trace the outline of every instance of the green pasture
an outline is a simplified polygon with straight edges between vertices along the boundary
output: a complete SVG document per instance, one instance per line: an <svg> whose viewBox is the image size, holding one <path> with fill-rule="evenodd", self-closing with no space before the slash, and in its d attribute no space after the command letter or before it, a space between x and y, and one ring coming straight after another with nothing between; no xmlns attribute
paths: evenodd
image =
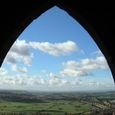
<svg viewBox="0 0 115 115"><path fill-rule="evenodd" d="M41 103L29 103L17 102L1 101L0 102L0 112L19 112L30 113L34 112L49 113L52 115L64 115L64 113L72 113L87 112L91 110L92 106L89 104L85 104L81 102L77 101L56 100L50 101L51 100Z"/></svg>

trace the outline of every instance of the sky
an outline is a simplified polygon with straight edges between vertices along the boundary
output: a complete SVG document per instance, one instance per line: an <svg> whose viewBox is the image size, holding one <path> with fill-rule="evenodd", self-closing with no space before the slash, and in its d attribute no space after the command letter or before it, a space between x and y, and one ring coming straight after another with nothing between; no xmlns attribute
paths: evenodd
<svg viewBox="0 0 115 115"><path fill-rule="evenodd" d="M113 78L110 69L104 56L96 44L93 39L83 27L65 11L55 6L50 9L41 15L32 22L21 34L17 39L9 51L0 69L0 89L13 89L26 90L49 91L97 91L114 90L115 88Z"/></svg>

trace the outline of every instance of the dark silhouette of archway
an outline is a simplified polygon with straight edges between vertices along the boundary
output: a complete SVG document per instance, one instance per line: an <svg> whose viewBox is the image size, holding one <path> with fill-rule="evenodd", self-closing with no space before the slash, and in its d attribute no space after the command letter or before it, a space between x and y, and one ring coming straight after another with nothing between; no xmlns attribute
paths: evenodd
<svg viewBox="0 0 115 115"><path fill-rule="evenodd" d="M1 3L0 4L0 34L0 63L1 65L7 53L14 42L17 38L30 23L39 16L47 10L56 5L60 8L64 9L65 11L82 25L92 37L106 58L112 72L114 80L115 80L115 60L114 51L115 47L114 42L115 34L114 36L115 18L115 9L113 5L115 4L110 1L108 2L104 1L104 3L100 3L100 1L95 0L95 1L73 0L74 1L62 0L32 0L26 1L24 2L20 0L15 0L17 1L5 1Z"/></svg>

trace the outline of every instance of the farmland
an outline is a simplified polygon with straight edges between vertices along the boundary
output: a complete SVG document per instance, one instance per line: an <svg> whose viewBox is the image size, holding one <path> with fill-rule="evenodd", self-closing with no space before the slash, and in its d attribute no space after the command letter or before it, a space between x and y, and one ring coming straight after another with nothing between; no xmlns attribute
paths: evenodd
<svg viewBox="0 0 115 115"><path fill-rule="evenodd" d="M108 115L112 115L115 111L115 92L92 92L94 93L88 92L54 92L38 92L20 91L13 91L1 90L0 93L0 114L3 115L99 115L103 114Z"/></svg>

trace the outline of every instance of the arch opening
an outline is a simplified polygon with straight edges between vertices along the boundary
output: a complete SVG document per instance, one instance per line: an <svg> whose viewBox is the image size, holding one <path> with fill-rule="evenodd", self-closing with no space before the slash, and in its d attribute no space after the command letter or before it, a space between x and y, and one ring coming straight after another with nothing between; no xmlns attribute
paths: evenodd
<svg viewBox="0 0 115 115"><path fill-rule="evenodd" d="M78 91L94 91L92 90L99 91L114 90L114 84L112 81L112 77L111 72L107 63L103 55L91 37L81 25L72 18L66 13L57 7L54 7L47 11L48 15L44 13L37 19L40 21L35 20L29 25L19 37L19 38L12 47L7 55L6 59L4 61L6 65L3 64L3 68L1 68L1 75L5 77L0 80L3 82L2 87L7 89L10 85L13 88L18 89L23 88L21 89L32 90L36 89L39 91L58 92L66 92L71 91L69 92ZM48 21L43 20L43 17L47 18ZM12 72L10 75L9 72L10 69ZM35 59L36 56L40 60ZM35 28L32 30L29 28ZM32 65L36 65L35 67ZM4 69L6 68L9 70Z"/></svg>

